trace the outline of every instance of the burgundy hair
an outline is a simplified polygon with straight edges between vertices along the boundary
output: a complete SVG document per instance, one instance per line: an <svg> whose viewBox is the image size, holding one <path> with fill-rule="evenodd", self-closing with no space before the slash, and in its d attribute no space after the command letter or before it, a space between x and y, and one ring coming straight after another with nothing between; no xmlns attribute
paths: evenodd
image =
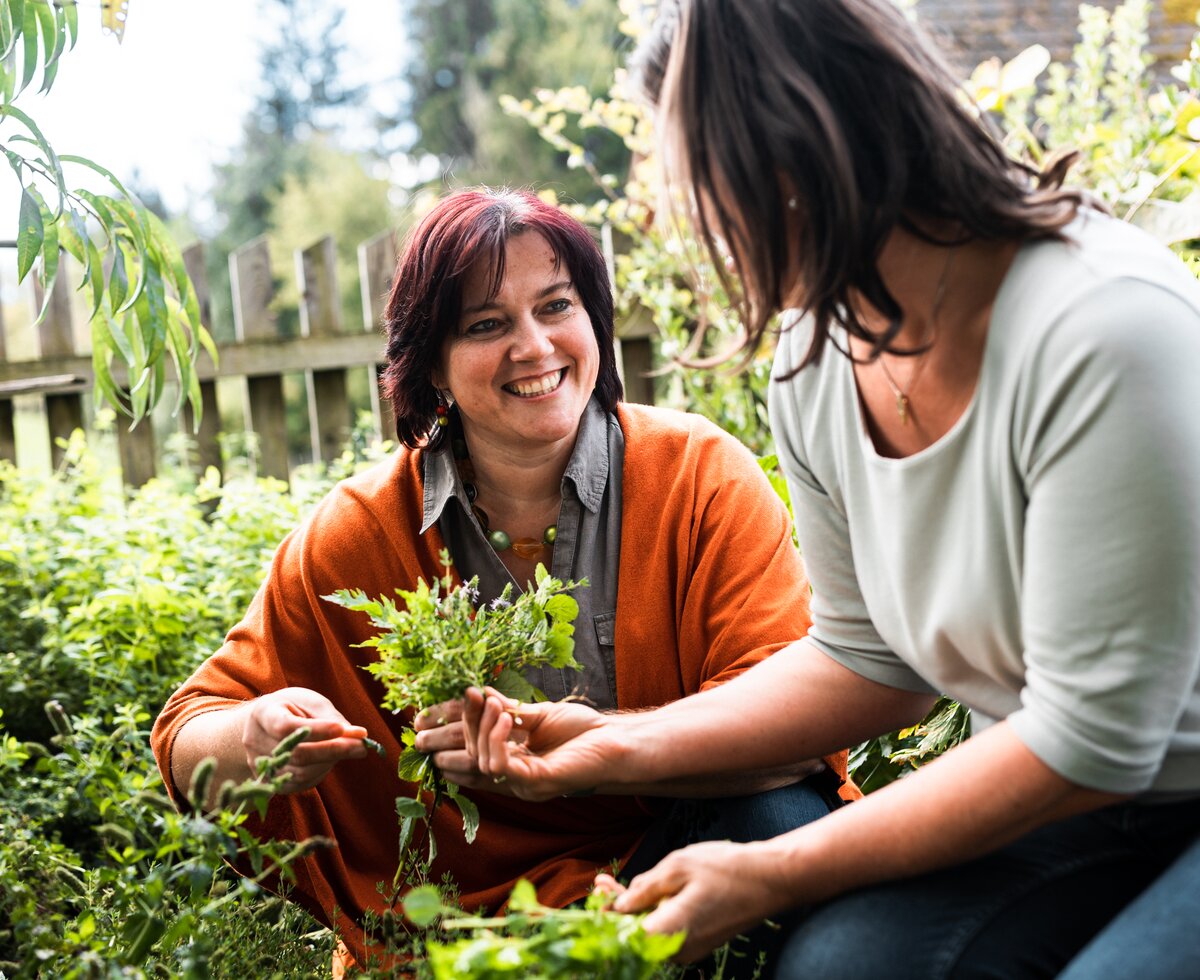
<svg viewBox="0 0 1200 980"><path fill-rule="evenodd" d="M384 317L387 340L382 390L392 404L398 439L411 449L429 443L435 427L437 395L430 378L446 340L458 326L464 277L479 263L491 271L490 300L503 283L507 242L527 230L539 233L550 246L560 267L564 265L590 319L597 340L600 362L595 391L602 408L611 412L623 395L613 347L614 314L612 293L604 258L588 230L579 221L527 191L460 191L439 202L409 234L402 249Z"/></svg>

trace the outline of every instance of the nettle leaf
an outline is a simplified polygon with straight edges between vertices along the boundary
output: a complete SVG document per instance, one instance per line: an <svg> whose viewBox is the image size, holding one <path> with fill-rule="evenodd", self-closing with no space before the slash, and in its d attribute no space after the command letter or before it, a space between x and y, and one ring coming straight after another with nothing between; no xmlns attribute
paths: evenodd
<svg viewBox="0 0 1200 980"><path fill-rule="evenodd" d="M425 754L412 747L406 747L402 752L398 760L397 773L399 778L404 781L418 783L424 779L429 769L429 757Z"/></svg>
<svg viewBox="0 0 1200 980"><path fill-rule="evenodd" d="M505 666L492 682L492 686L503 695L519 701L532 702L544 699L544 695L519 672Z"/></svg>
<svg viewBox="0 0 1200 980"><path fill-rule="evenodd" d="M23 281L32 267L34 261L41 249L44 238L44 230L41 210L35 197L26 188L23 189L19 213L19 225L17 241L18 281Z"/></svg>

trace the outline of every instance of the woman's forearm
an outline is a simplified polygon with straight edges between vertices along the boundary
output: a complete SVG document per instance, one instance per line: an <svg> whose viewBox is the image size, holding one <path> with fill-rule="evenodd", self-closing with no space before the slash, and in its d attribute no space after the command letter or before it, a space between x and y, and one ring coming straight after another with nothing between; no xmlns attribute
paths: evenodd
<svg viewBox="0 0 1200 980"><path fill-rule="evenodd" d="M816 902L864 885L916 875L965 862L996 849L1045 824L1120 801L1126 797L1079 786L1058 775L1033 754L1003 722L974 737L921 770L812 825L755 846L754 866L769 878L783 908Z"/></svg>
<svg viewBox="0 0 1200 980"><path fill-rule="evenodd" d="M648 713L619 716L602 737L613 764L600 773L598 791L628 793L630 788L735 771L763 772L822 757L875 736L919 722L936 700L930 695L900 690L872 682L835 662L803 639L717 688L678 701Z"/></svg>
<svg viewBox="0 0 1200 980"><path fill-rule="evenodd" d="M245 702L237 705L200 714L187 721L178 732L171 749L170 770L175 792L181 796L187 794L194 769L206 757L215 757L218 767L210 784L209 805L213 805L218 788L228 779L239 783L253 776L247 757L243 737L247 715L252 702Z"/></svg>

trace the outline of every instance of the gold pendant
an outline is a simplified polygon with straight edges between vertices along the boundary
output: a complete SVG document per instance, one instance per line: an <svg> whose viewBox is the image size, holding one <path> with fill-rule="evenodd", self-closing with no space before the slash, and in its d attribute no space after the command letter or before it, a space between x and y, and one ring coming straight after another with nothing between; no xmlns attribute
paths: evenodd
<svg viewBox="0 0 1200 980"><path fill-rule="evenodd" d="M903 425L907 425L909 421L909 401L908 396L901 392L896 392L897 409L900 421Z"/></svg>

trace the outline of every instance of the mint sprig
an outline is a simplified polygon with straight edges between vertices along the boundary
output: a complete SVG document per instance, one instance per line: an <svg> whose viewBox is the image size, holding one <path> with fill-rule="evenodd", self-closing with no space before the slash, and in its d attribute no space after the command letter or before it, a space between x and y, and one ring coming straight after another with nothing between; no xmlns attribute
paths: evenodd
<svg viewBox="0 0 1200 980"><path fill-rule="evenodd" d="M535 570L535 586L515 596L510 583L497 599L476 609L478 577L456 586L450 574L450 557L445 550L440 555L446 574L431 585L420 579L414 591L398 590L399 603L386 595L373 599L360 590L340 590L322 598L347 609L365 613L380 632L356 646L377 649L378 659L364 667L385 687L381 706L392 711L419 710L463 697L468 687L492 687L519 701L543 701L546 697L523 677L524 669L542 667L581 669L574 657L573 622L579 612L578 602L567 593L587 584L586 580L563 582L551 576L540 563ZM410 728L402 733L403 748L398 764L398 777L434 794L433 807L445 796L455 803L463 817L464 834L469 844L475 838L479 820L477 808L455 785L444 782L427 756L415 750L415 732ZM404 845L411 836L414 807L398 800ZM437 847L430 835L430 862Z"/></svg>

